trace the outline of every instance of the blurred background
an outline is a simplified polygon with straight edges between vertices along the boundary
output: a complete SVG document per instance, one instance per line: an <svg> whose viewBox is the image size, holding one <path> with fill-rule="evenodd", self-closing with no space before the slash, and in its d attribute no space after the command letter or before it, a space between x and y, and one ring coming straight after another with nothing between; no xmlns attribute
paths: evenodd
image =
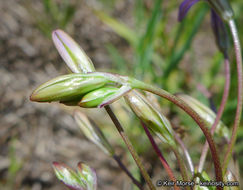
<svg viewBox="0 0 243 190"><path fill-rule="evenodd" d="M72 116L73 108L54 103L50 104L42 104L30 102L29 97L32 91L39 85L54 77L68 72L64 62L59 55L52 42L51 35L52 30L61 28L73 37L81 46L92 60L98 71L108 71L133 76L146 82L157 85L172 93L182 92L190 95L209 106L218 108L222 96L224 81L223 57L216 47L210 21L210 9L203 1L194 6L182 23L177 22L178 7L182 1L174 0L167 1L157 0L41 0L9 0L0 2L0 134L0 189L37 190L53 190L66 188L55 178L51 165L53 161L63 162L74 168L79 161L86 163L97 171L99 189L135 189L113 160L105 155L100 149L86 139L77 126ZM154 181L167 178L136 117L126 108L122 100L112 105L128 134ZM168 117L176 131L180 134L189 150L195 165L198 163L202 147L205 140L198 126L185 114L167 101L148 95L161 105L161 111ZM118 135L112 123L103 110L95 109L79 109L89 116L103 131L122 159L135 176L140 177L137 168ZM230 129L233 122L236 105L236 81L234 53L231 49L230 54L232 77L230 97L222 120ZM243 127L242 122L234 154L234 173L239 176L239 170L243 171ZM241 40L243 40L243 17L241 13L243 9L243 2L239 0L231 0ZM158 141L158 142L168 161L175 171L178 171L174 155ZM211 156L209 154L205 168L210 177L214 178ZM224 154L223 147L225 140L216 135L216 141L220 149L221 159Z"/></svg>

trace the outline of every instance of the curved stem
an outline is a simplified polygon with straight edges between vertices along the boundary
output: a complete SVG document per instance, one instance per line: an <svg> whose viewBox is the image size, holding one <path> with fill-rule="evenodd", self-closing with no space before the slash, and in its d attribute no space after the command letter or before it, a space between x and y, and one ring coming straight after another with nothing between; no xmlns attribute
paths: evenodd
<svg viewBox="0 0 243 190"><path fill-rule="evenodd" d="M229 61L227 56L225 56L224 64L225 68L225 82L223 95L220 106L218 111L214 122L212 126L210 131L212 135L213 135L216 129L217 125L218 125L223 113L228 97L229 93L230 85L230 66ZM207 142L205 142L200 159L198 168L198 172L201 173L203 169L207 154L209 146Z"/></svg>
<svg viewBox="0 0 243 190"><path fill-rule="evenodd" d="M179 189L176 185L176 178L175 178L172 170L165 159L160 150L156 144L150 132L149 131L149 130L146 125L142 122L141 123L150 141L152 146L159 158L169 177L170 179L171 180L175 182L174 188L175 190L179 190Z"/></svg>
<svg viewBox="0 0 243 190"><path fill-rule="evenodd" d="M228 22L230 28L234 43L235 52L236 56L237 71L238 83L238 89L237 106L235 118L233 127L231 139L230 138L229 144L227 148L226 154L224 158L224 162L223 174L225 174L227 169L228 164L230 160L235 142L237 137L237 132L241 117L242 107L242 64L242 59L240 42L238 36L237 28L236 28L234 20L230 20L229 23Z"/></svg>
<svg viewBox="0 0 243 190"><path fill-rule="evenodd" d="M111 106L105 106L105 108L110 117L117 129L123 140L132 156L140 170L140 171L146 182L147 183L150 190L155 190L155 188L148 174L143 166L143 165L138 155L134 149L130 141L124 131L124 130L119 121L115 115L110 107Z"/></svg>
<svg viewBox="0 0 243 190"><path fill-rule="evenodd" d="M142 82L134 79L133 78L130 82L133 88L135 88L143 90L148 91L164 98L170 101L179 107L183 110L194 119L194 121L198 124L205 136L209 144L214 164L216 180L218 181L222 181L222 170L220 162L216 148L214 141L211 135L202 118L189 106L183 101L177 97L171 94L166 91L161 89ZM217 187L217 189L222 189L222 187Z"/></svg>
<svg viewBox="0 0 243 190"><path fill-rule="evenodd" d="M119 166L127 175L137 187L141 190L143 190L142 184L132 176L133 175L129 172L127 168L120 159L117 155L113 155L114 160L116 161Z"/></svg>
<svg viewBox="0 0 243 190"><path fill-rule="evenodd" d="M175 133L174 134L175 138L178 143L181 147L181 148L183 151L188 163L190 170L193 176L194 174L194 166L192 160L188 151L185 145L179 136Z"/></svg>

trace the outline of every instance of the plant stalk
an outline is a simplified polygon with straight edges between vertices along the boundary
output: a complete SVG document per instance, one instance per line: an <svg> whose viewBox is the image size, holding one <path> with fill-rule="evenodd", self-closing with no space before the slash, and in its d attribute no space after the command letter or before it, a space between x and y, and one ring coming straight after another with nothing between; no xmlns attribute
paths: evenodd
<svg viewBox="0 0 243 190"><path fill-rule="evenodd" d="M213 139L208 129L205 124L204 120L189 106L183 101L177 97L171 94L166 91L161 89L142 82L134 79L130 81L133 89L134 88L135 88L143 90L148 91L164 98L170 101L179 107L183 110L194 119L194 121L198 124L205 136L209 144L214 164L216 180L218 181L222 181L223 180L222 175L222 170L217 150ZM217 187L217 189L222 189L222 187Z"/></svg>
<svg viewBox="0 0 243 190"><path fill-rule="evenodd" d="M151 180L148 174L143 166L143 165L138 155L134 149L130 141L124 131L124 130L119 121L115 115L110 107L111 106L105 106L105 108L107 112L117 129L123 140L132 156L140 170L140 171L146 182L147 183L150 190L156 190L156 189Z"/></svg>
<svg viewBox="0 0 243 190"><path fill-rule="evenodd" d="M129 172L127 168L120 159L117 155L113 155L114 160L116 161L119 166L127 175L137 187L141 190L143 190L143 187L141 183L133 177L131 173Z"/></svg>
<svg viewBox="0 0 243 190"><path fill-rule="evenodd" d="M221 118L228 98L230 86L230 66L228 57L226 54L224 62L225 72L225 82L223 95L220 106L218 111L214 122L210 130L212 137L214 133L218 124L219 124ZM201 173L203 169L207 154L209 146L207 142L205 142L200 159L198 168L198 172Z"/></svg>
<svg viewBox="0 0 243 190"><path fill-rule="evenodd" d="M236 28L234 20L233 19L228 22L233 39L235 51L236 59L237 70L238 84L238 89L237 106L236 113L233 126L231 139L230 140L227 149L224 159L223 163L224 167L223 170L223 174L225 174L227 169L228 164L232 155L233 148L236 141L238 128L240 123L242 108L242 84L243 83L242 76L242 62L241 47L238 35L237 28Z"/></svg>
<svg viewBox="0 0 243 190"><path fill-rule="evenodd" d="M194 175L194 166L192 160L188 151L188 150L183 142L179 136L175 133L174 134L175 138L177 142L180 146L183 151L185 156L188 163L188 165L190 169L192 176Z"/></svg>
<svg viewBox="0 0 243 190"><path fill-rule="evenodd" d="M176 157L178 165L179 165L180 171L184 182L185 181L189 181L188 175L187 174L187 170L184 163L183 164L183 160L181 156L176 147L174 147L170 146L170 147L174 153ZM190 189L187 185L185 188L190 190Z"/></svg>
<svg viewBox="0 0 243 190"><path fill-rule="evenodd" d="M156 144L149 130L146 125L142 122L141 123L142 125L146 133L146 134L150 141L153 148L166 171L170 179L171 180L175 182L174 188L175 190L179 190L179 189L176 185L176 178L175 178L172 170L167 162L164 157L160 150Z"/></svg>

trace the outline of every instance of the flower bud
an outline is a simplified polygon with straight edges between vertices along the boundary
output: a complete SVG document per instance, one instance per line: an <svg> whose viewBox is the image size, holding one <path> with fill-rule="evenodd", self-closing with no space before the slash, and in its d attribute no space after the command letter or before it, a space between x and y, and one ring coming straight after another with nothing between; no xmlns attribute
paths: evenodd
<svg viewBox="0 0 243 190"><path fill-rule="evenodd" d="M82 178L80 178L79 174L78 176L76 172L66 165L62 163L54 162L53 161L53 165L52 165L56 176L59 180L63 182L66 186L72 190L84 190L86 189L86 185Z"/></svg>
<svg viewBox="0 0 243 190"><path fill-rule="evenodd" d="M78 110L75 110L74 115L75 120L77 123L79 127L86 137L100 148L107 154L111 156L114 154L114 151L112 147L100 129L96 126L91 124L88 118Z"/></svg>
<svg viewBox="0 0 243 190"><path fill-rule="evenodd" d="M59 29L54 31L53 30L52 37L53 41L59 53L62 57L63 59L71 70L72 72L77 73L84 73L96 71L91 60L90 59L82 49L68 34L63 31Z"/></svg>
<svg viewBox="0 0 243 190"><path fill-rule="evenodd" d="M208 0L208 1L211 6L218 14L223 20L227 22L228 21L232 19L234 14L233 15L233 11L228 1L229 0Z"/></svg>
<svg viewBox="0 0 243 190"><path fill-rule="evenodd" d="M104 87L90 92L88 93L84 96L83 97L79 103L79 106L86 108L92 108L96 107L101 104L104 100L112 95L113 95L119 91L119 88L111 87Z"/></svg>
<svg viewBox="0 0 243 190"><path fill-rule="evenodd" d="M216 116L214 112L209 108L197 100L187 95L183 94L177 94L176 96L183 100L185 102L198 114L205 120L206 124L210 127L212 126L215 120ZM222 121L220 121L216 128L216 131L215 131L218 135L223 136L227 139L228 139L230 138L230 134L228 128L224 125Z"/></svg>
<svg viewBox="0 0 243 190"><path fill-rule="evenodd" d="M60 101L65 102L71 102L78 99L81 100L82 96L91 91L101 87L105 85L106 83L110 82L107 78L93 74L71 74L67 75L64 75L53 79L43 84L36 89L32 94L30 98L32 101L43 102Z"/></svg>
<svg viewBox="0 0 243 190"><path fill-rule="evenodd" d="M213 9L211 12L211 23L215 38L216 42L217 45L220 51L226 56L229 48L229 38L226 27L222 20L221 19Z"/></svg>
<svg viewBox="0 0 243 190"><path fill-rule="evenodd" d="M139 119L147 125L160 139L166 143L167 143L172 146L175 146L175 142L172 133L172 128L170 123L165 116L161 115L147 100L142 94L137 91L134 90L125 95L125 99L130 107Z"/></svg>
<svg viewBox="0 0 243 190"><path fill-rule="evenodd" d="M97 177L95 172L94 169L90 168L89 166L84 164L80 162L79 161L77 170L78 176L86 182L86 189L89 190L96 190L97 188Z"/></svg>

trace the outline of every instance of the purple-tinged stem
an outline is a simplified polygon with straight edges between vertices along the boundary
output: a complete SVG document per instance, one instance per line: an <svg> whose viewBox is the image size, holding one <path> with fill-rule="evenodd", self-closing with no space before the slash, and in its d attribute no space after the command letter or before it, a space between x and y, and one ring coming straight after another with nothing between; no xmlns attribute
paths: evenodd
<svg viewBox="0 0 243 190"><path fill-rule="evenodd" d="M204 134L207 140L208 141L212 156L215 169L215 173L216 179L217 181L221 181L223 180L222 175L222 170L220 161L216 147L213 139L203 119L187 104L184 101L177 97L164 90L148 84L144 83L140 81L132 79L134 80L130 81L133 88L136 88L142 90L148 91L166 99L170 101L179 107L187 113L198 125ZM218 189L222 190L223 188L218 186L217 189Z"/></svg>
<svg viewBox="0 0 243 190"><path fill-rule="evenodd" d="M233 148L237 137L237 133L240 122L242 109L242 86L243 82L242 77L242 61L241 48L237 30L234 20L230 20L228 23L230 28L233 39L235 51L237 68L238 85L238 89L237 106L236 113L233 126L231 139L230 140L227 149L224 159L223 163L224 167L223 170L223 174L225 174L226 173L228 164L232 155Z"/></svg>
<svg viewBox="0 0 243 190"><path fill-rule="evenodd" d="M150 190L156 190L156 189L151 180L148 174L143 166L142 162L137 153L134 149L129 139L125 133L123 128L119 121L115 115L110 107L111 106L105 106L105 108L107 112L114 124L123 140L132 156L135 161L137 165L140 170L140 171L146 182L147 183Z"/></svg>
<svg viewBox="0 0 243 190"><path fill-rule="evenodd" d="M228 98L230 86L230 64L227 56L225 56L224 64L225 70L225 82L223 95L220 106L218 111L214 122L210 130L212 137L216 129L217 125L218 125L223 113ZM207 142L205 142L200 159L198 168L198 172L201 173L203 169L207 154L209 146Z"/></svg>
<svg viewBox="0 0 243 190"><path fill-rule="evenodd" d="M159 158L159 160L160 160L168 175L170 179L171 180L175 182L176 182L176 178L175 178L172 170L167 162L164 157L154 140L146 125L142 122L141 123L142 125L146 133L146 134L150 141L152 146ZM176 185L175 183L174 188L175 190L179 190L179 189Z"/></svg>
<svg viewBox="0 0 243 190"><path fill-rule="evenodd" d="M129 172L127 168L120 159L117 155L113 155L114 160L116 161L119 166L127 175L137 187L141 190L143 190L143 187L141 183L133 177L131 173Z"/></svg>
<svg viewBox="0 0 243 190"><path fill-rule="evenodd" d="M180 146L183 151L188 163L190 170L192 174L193 176L194 174L194 166L192 160L188 151L184 143L179 136L175 133L174 132L175 139Z"/></svg>

